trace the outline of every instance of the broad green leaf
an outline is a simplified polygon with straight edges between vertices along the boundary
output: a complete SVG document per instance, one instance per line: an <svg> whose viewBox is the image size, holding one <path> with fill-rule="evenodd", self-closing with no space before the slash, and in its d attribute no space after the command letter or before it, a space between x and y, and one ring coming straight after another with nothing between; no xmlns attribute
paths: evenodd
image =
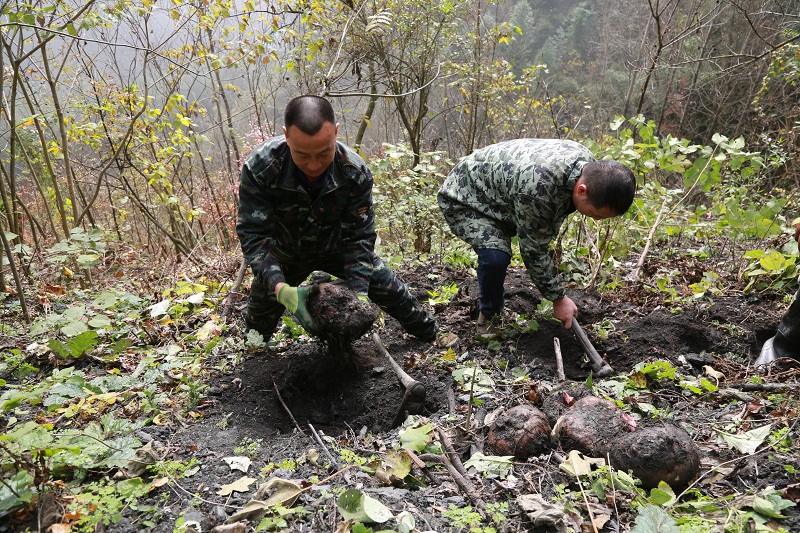
<svg viewBox="0 0 800 533"><path fill-rule="evenodd" d="M68 337L73 337L85 332L88 331L88 326L84 322L80 321L72 321L63 326L60 331Z"/></svg>
<svg viewBox="0 0 800 533"><path fill-rule="evenodd" d="M786 261L783 254L775 250L772 250L762 257L760 258L759 262L763 268L769 272L773 272L781 270L785 265Z"/></svg>
<svg viewBox="0 0 800 533"><path fill-rule="evenodd" d="M429 423L417 428L406 429L399 434L400 443L402 448L418 452L422 452L432 440L432 425Z"/></svg>
<svg viewBox="0 0 800 533"><path fill-rule="evenodd" d="M650 495L650 501L657 505L664 506L668 506L677 501L676 495L670 485L662 481L661 481L657 487L651 490Z"/></svg>
<svg viewBox="0 0 800 533"><path fill-rule="evenodd" d="M390 510L383 504L379 501L369 496L360 490L356 489L348 489L340 495L337 501L337 507L345 520L356 520L361 522L374 523L382 523L388 520L393 516Z"/></svg>
<svg viewBox="0 0 800 533"><path fill-rule="evenodd" d="M793 507L795 503L782 497L781 494L770 487L770 488L760 495L756 495L753 504L753 510L762 515L772 518L780 519L787 517L779 512L789 507Z"/></svg>
<svg viewBox="0 0 800 533"><path fill-rule="evenodd" d="M89 320L88 325L93 328L99 329L105 327L111 326L112 323L110 319L104 315L96 315Z"/></svg>
<svg viewBox="0 0 800 533"><path fill-rule="evenodd" d="M635 527L631 529L631 533L680 533L680 529L674 519L658 506L648 504L641 508L635 522Z"/></svg>

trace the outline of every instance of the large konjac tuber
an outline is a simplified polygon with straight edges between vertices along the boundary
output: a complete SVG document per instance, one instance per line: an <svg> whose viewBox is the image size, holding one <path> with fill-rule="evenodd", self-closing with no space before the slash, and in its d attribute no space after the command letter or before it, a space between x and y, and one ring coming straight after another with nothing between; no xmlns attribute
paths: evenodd
<svg viewBox="0 0 800 533"><path fill-rule="evenodd" d="M524 460L532 456L544 453L549 447L550 426L546 416L539 409L527 404L522 404L503 411L497 416L491 425L487 440L489 447L496 453L500 455L511 455L520 460Z"/></svg>

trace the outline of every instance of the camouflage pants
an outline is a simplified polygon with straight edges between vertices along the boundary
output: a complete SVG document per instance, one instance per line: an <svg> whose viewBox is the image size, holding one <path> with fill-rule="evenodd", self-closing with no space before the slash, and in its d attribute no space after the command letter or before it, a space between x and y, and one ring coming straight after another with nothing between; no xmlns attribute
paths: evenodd
<svg viewBox="0 0 800 533"><path fill-rule="evenodd" d="M444 217L451 230L455 235L469 244L475 249L490 249L501 250L510 256L512 255L511 240L516 234L516 228L511 224L505 224L501 222L487 217L470 207L459 203L440 195L437 199Z"/></svg>
<svg viewBox="0 0 800 533"><path fill-rule="evenodd" d="M373 254L373 270L367 295L378 307L397 320L408 333L426 341L435 340L436 324L432 316L411 293L408 288L380 258ZM258 281L254 280L251 287L245 319L248 328L258 330L267 340L272 334L286 308L277 301L274 294ZM345 278L344 268L340 259L328 259L324 259L296 261L282 261L281 267L288 284L296 286L306 280L313 271L322 271L340 278Z"/></svg>
<svg viewBox="0 0 800 533"><path fill-rule="evenodd" d="M800 290L798 290L792 303L782 318L773 341L773 348L777 357L786 357L800 360Z"/></svg>

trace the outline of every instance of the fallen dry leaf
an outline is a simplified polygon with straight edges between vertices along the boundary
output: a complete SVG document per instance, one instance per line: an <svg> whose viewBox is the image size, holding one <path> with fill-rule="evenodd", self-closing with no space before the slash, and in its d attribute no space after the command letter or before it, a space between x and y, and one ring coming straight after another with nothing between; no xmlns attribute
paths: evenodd
<svg viewBox="0 0 800 533"><path fill-rule="evenodd" d="M222 485L219 491L217 491L217 495L223 496L227 496L234 492L244 492L248 491L251 484L257 479L244 476L229 484Z"/></svg>

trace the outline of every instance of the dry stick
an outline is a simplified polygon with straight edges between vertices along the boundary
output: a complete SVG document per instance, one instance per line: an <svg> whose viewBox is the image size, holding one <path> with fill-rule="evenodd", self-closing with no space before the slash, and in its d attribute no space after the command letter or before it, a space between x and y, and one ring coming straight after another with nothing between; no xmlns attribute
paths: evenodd
<svg viewBox="0 0 800 533"><path fill-rule="evenodd" d="M553 342L554 342L554 346L556 361L557 378L560 382L565 380L565 374L562 354L561 352L560 341L558 337L554 337Z"/></svg>
<svg viewBox="0 0 800 533"><path fill-rule="evenodd" d="M248 267L248 263L244 257L242 257L242 261L236 278L230 290L223 303L223 309L222 316L226 321L232 314L234 295L238 294L239 288L242 283Z"/></svg>
<svg viewBox="0 0 800 533"><path fill-rule="evenodd" d="M482 512L486 509L486 504L483 502L470 481L459 473L458 471L448 458L448 457L442 454L441 458L448 471L455 482L462 490L471 502Z"/></svg>
<svg viewBox="0 0 800 533"><path fill-rule="evenodd" d="M461 475L466 477L467 473L461 461L450 440L441 428L437 428L439 437L446 451L451 462Z"/></svg>
<svg viewBox="0 0 800 533"><path fill-rule="evenodd" d="M800 383L763 383L759 384L751 383L747 383L743 384L733 384L728 386L745 392L762 391L778 391L787 388L796 388L800 387Z"/></svg>
<svg viewBox="0 0 800 533"><path fill-rule="evenodd" d="M417 467L434 485L438 486L442 483L430 472L430 470L422 459L416 455L413 451L409 450L405 450L406 454L410 457L412 461Z"/></svg>
<svg viewBox="0 0 800 533"><path fill-rule="evenodd" d="M273 381L274 388L277 396L280 402L298 430L305 436L307 435L300 426L286 404L282 398L276 383Z"/></svg>
<svg viewBox="0 0 800 533"><path fill-rule="evenodd" d="M579 488L587 509L589 516L592 529L594 533L598 533L597 526L596 528L594 514L591 509L589 503L588 499L585 493L585 491L580 480L580 476L576 476L576 478Z"/></svg>
<svg viewBox="0 0 800 533"><path fill-rule="evenodd" d="M340 466L338 462L329 451L327 446L325 445L320 436L312 424L309 423L308 425L315 439L322 448L331 461L333 467L339 470Z"/></svg>

